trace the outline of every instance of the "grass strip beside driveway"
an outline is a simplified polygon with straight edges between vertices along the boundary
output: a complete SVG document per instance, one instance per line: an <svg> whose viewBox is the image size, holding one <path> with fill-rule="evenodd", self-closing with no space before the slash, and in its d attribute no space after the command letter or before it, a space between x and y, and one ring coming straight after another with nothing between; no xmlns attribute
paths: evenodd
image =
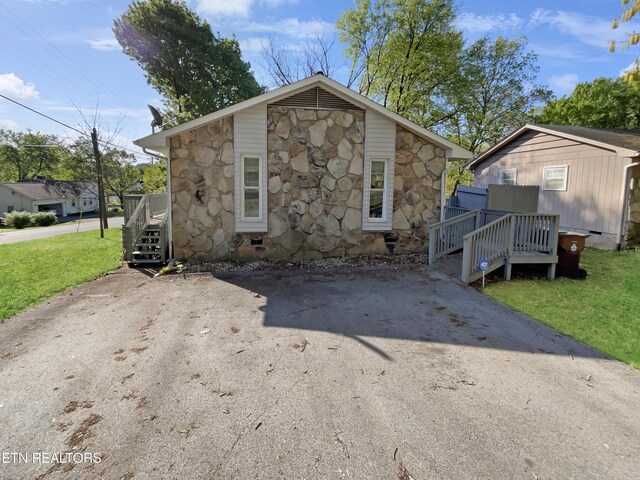
<svg viewBox="0 0 640 480"><path fill-rule="evenodd" d="M96 278L103 274L116 269L120 266L122 253L120 228L112 228L105 231L105 238L100 240L99 231L90 231L4 245L0 245L0 322L19 312L36 305L48 298L67 289Z"/></svg>
<svg viewBox="0 0 640 480"><path fill-rule="evenodd" d="M544 280L517 280L493 284L483 290L487 295L613 357L640 369L640 252L616 252L587 249L581 253L581 267L587 269L588 278L582 281L560 277L551 282Z"/></svg>

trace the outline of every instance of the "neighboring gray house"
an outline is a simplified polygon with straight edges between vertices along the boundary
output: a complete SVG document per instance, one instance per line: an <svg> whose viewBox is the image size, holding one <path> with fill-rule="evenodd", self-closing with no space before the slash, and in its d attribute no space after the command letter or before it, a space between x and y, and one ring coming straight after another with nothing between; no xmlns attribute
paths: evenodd
<svg viewBox="0 0 640 480"><path fill-rule="evenodd" d="M379 252L418 252L426 250L429 223L438 221L442 195L442 180L447 158L471 159L471 153L446 139L413 123L321 74L313 76L186 123L137 140L135 144L163 154L168 158L169 226L175 259L204 261L220 257L315 258L326 256Z"/></svg>
<svg viewBox="0 0 640 480"><path fill-rule="evenodd" d="M0 216L15 210L32 212L47 211L54 211L59 216L65 216L82 212L92 212L98 209L98 203L97 188L95 184L88 182L56 181L48 180L33 180L33 181L13 183L0 183Z"/></svg>
<svg viewBox="0 0 640 480"><path fill-rule="evenodd" d="M474 173L474 186L485 187L491 184L540 185L538 208L540 213L553 213L560 214L561 229L589 234L588 245L611 249L640 241L640 131L604 129L572 126L538 125L528 124L513 133L470 163L469 167Z"/></svg>

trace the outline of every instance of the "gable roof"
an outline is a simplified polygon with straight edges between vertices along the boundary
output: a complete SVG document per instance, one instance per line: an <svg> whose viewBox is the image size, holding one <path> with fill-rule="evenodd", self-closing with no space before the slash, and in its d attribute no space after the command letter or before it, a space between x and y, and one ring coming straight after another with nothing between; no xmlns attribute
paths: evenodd
<svg viewBox="0 0 640 480"><path fill-rule="evenodd" d="M0 185L4 186L32 200L41 200L62 199L79 195L92 184L88 182L55 181L34 181L30 182L6 183L0 183Z"/></svg>
<svg viewBox="0 0 640 480"><path fill-rule="evenodd" d="M446 150L448 158L461 159L472 159L472 153L447 139L428 130L412 122L358 93L319 73L304 79L249 99L195 119L134 141L137 146L163 152L167 147L167 140L171 137L232 115L246 109L265 103L274 103L284 98L314 87L319 86L331 93L344 99L360 108L373 111L400 125L415 134Z"/></svg>
<svg viewBox="0 0 640 480"><path fill-rule="evenodd" d="M609 129L577 126L556 125L527 124L506 137L494 146L469 163L468 167L472 170L496 152L527 131L535 131L544 133L614 151L621 157L635 157L640 156L640 130Z"/></svg>

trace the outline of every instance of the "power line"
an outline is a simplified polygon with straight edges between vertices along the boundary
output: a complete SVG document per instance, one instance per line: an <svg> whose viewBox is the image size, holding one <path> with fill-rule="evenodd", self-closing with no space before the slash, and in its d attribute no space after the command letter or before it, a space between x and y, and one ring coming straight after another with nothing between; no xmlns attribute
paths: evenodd
<svg viewBox="0 0 640 480"><path fill-rule="evenodd" d="M113 96L118 102L130 109L135 110L133 106L122 97L117 94L90 73L83 69L81 65L63 51L56 46L19 16L5 5L0 5L21 23L41 39L35 38L34 36L19 25L5 17L6 20L50 53L70 66L79 73Z"/></svg>
<svg viewBox="0 0 640 480"><path fill-rule="evenodd" d="M85 136L90 136L82 131L68 125L63 122L36 110L23 104L4 95L0 93L0 97L1 97L28 110L50 120L61 125L78 133Z"/></svg>
<svg viewBox="0 0 640 480"><path fill-rule="evenodd" d="M57 123L86 137L91 138L91 135L52 117L32 108L6 96L0 93L0 97L1 97L15 104L41 116L56 123ZM112 142L103 140L97 140L105 146L112 146L139 156L144 154L116 144Z"/></svg>

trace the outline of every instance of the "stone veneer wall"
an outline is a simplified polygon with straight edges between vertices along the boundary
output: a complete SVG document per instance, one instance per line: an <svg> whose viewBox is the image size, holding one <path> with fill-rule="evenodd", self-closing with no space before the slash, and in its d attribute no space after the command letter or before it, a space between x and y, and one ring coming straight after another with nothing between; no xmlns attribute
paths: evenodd
<svg viewBox="0 0 640 480"><path fill-rule="evenodd" d="M238 238L234 233L234 211L233 118L229 117L177 136L171 139L171 196L174 251L175 259L205 261L215 258L227 256Z"/></svg>
<svg viewBox="0 0 640 480"><path fill-rule="evenodd" d="M635 244L640 244L640 167L634 167L631 172L631 176L633 184L633 189L630 193L629 202L629 221L627 229L627 243L632 245Z"/></svg>
<svg viewBox="0 0 640 480"><path fill-rule="evenodd" d="M392 231L380 232L362 231L362 211L365 113L359 110L339 111L267 107L268 137L267 161L268 177L268 232L234 234L233 169L233 122L228 118L171 139L173 230L175 258L202 261L229 256L240 259L259 257L277 259L306 258L392 251L398 253L425 251L428 240L428 224L438 219L440 198L440 176L445 166L445 151L397 126Z"/></svg>

